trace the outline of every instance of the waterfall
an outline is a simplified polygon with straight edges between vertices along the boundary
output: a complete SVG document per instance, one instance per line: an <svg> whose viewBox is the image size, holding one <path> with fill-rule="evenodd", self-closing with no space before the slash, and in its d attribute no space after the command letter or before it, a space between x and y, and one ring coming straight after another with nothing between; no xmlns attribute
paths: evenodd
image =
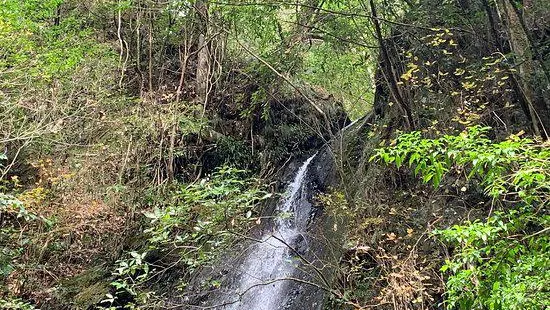
<svg viewBox="0 0 550 310"><path fill-rule="evenodd" d="M263 234L253 242L245 241L238 245L233 253L229 253L223 262L209 275L210 279L217 279L218 287L204 293L198 303L206 309L230 310L321 310L328 283L331 278L331 271L325 262L334 260L334 252L331 252L331 240L335 237L333 229L327 225L331 220L322 216L322 206L314 206L311 199L336 181L336 175L333 157L327 146L303 162L295 172L292 180L285 189L285 195L275 207L273 225L265 228ZM344 128L342 132L352 127L358 121L354 121Z"/></svg>
<svg viewBox="0 0 550 310"><path fill-rule="evenodd" d="M247 310L267 310L286 309L289 297L288 287L298 268L300 261L296 256L295 250L299 252L307 247L307 240L304 235L311 207L306 198L307 190L306 184L308 167L316 154L306 160L298 170L293 180L286 189L286 198L279 203L276 210L279 215L275 221L272 233L263 236L260 242L254 243L249 249L243 263L238 266L240 275L235 293L237 297L233 296L233 301L226 301L226 306L222 309ZM310 309L314 309L313 305Z"/></svg>
<svg viewBox="0 0 550 310"><path fill-rule="evenodd" d="M276 227L279 231L286 232L293 227L293 223L297 220L296 216L297 210L296 208L303 194L304 187L303 186L304 179L306 175L308 167L310 163L317 154L316 153L305 161L299 169L292 182L288 187L286 193L287 196L283 203L278 206L277 210L282 216L278 217L276 223ZM289 214L293 215L293 220L284 216Z"/></svg>

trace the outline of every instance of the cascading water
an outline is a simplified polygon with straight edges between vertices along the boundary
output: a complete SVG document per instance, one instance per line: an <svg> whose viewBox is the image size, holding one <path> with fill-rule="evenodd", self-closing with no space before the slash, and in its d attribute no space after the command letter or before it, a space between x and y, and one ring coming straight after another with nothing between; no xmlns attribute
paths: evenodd
<svg viewBox="0 0 550 310"><path fill-rule="evenodd" d="M310 163L316 154L306 160L299 169L292 182L288 187L286 197L277 207L278 216L274 223L273 231L269 234L263 236L260 241L251 245L244 260L237 271L240 274L232 300L225 299L220 309L259 310L266 310L287 309L289 305L288 287L295 279L296 272L301 260L296 257L295 251L300 251L307 247L307 241L304 235L310 213L310 205L306 197L307 192L306 177Z"/></svg>
<svg viewBox="0 0 550 310"><path fill-rule="evenodd" d="M263 223L261 237L242 242L235 246L233 253L228 253L225 258L200 277L200 284L193 284L190 291L194 293L194 297L186 298L190 305L205 309L228 310L320 310L333 277L332 263L336 262L341 254L336 245L340 244L338 228L334 218L323 215L323 203L313 202L316 195L336 184L338 179L335 168L333 155L328 144L303 162L296 171L293 179L286 189L286 196L275 207L275 218L271 226ZM342 132L353 126L357 122L351 122Z"/></svg>
<svg viewBox="0 0 550 310"><path fill-rule="evenodd" d="M275 218L271 226L264 224L259 238L248 238L255 242L245 241L235 246L233 253L228 253L224 260L212 268L210 272L201 277L200 289L194 285L194 292L198 292L189 304L206 309L227 310L316 310L322 309L326 291L330 289L333 272L330 262L338 261L340 253L335 247L339 243L337 225L332 218L323 214L323 204L314 203L314 197L335 184L337 180L333 155L328 146L324 146L319 152L305 160L297 170L291 183L287 186L285 197L275 207ZM216 286L206 290L208 283L216 283ZM353 126L357 122L351 122L342 132Z"/></svg>
<svg viewBox="0 0 550 310"><path fill-rule="evenodd" d="M277 211L279 211L281 215L276 221L276 227L279 232L283 233L287 232L291 229L295 227L297 221L298 211L301 211L297 208L302 197L304 188L303 183L310 163L317 154L316 153L305 161L299 169L291 184L287 188L287 196L282 205L278 206ZM289 217L284 215L293 215L293 217Z"/></svg>

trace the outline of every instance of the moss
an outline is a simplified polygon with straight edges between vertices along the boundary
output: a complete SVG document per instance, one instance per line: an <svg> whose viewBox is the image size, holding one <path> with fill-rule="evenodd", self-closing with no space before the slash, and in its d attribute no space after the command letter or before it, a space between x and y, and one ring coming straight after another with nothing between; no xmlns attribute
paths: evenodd
<svg viewBox="0 0 550 310"><path fill-rule="evenodd" d="M104 270L100 267L95 267L69 279L62 282L52 303L47 305L47 309L88 309L101 301L109 291L110 285L110 273Z"/></svg>
<svg viewBox="0 0 550 310"><path fill-rule="evenodd" d="M97 303L101 301L105 296L108 292L109 288L108 283L97 282L91 286L84 289L78 294L74 298L75 306L79 307L86 307Z"/></svg>

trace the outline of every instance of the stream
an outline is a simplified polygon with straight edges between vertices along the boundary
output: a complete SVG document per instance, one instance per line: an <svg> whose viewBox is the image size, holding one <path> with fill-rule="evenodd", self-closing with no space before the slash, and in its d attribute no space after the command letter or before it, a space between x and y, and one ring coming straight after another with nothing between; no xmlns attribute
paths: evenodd
<svg viewBox="0 0 550 310"><path fill-rule="evenodd" d="M295 173L292 182L287 186L284 197L277 203L273 225L255 242L246 247L241 253L234 253L240 258L232 264L230 274L226 278L232 279L228 283L224 283L225 288L216 293L216 297L210 299L210 308L229 310L252 310L305 309L309 310L322 309L324 293L315 283L319 282L318 277L309 265L304 263L304 259L308 260L317 256L314 250L322 248L318 246L311 250L315 242L308 228L313 220L316 212L311 203L313 182L312 162L317 161L317 169L323 170L324 166L314 158L323 156L316 153L303 162Z"/></svg>

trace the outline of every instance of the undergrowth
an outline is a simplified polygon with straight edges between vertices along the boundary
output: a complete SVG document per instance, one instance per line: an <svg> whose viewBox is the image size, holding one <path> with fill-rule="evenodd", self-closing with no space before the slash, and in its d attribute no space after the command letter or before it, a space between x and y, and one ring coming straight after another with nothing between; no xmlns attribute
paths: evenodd
<svg viewBox="0 0 550 310"><path fill-rule="evenodd" d="M111 283L114 293L108 294L102 305L108 309L132 309L141 305L152 305L163 306L161 300L155 299L155 293L150 286L155 279L174 268L182 269L188 275L201 267L213 262L236 240L247 234L247 229L261 221L259 205L271 196L259 180L249 177L246 171L228 167L221 167L209 176L190 184L180 184L170 197L159 206L144 214L149 221L144 231L147 237L147 249L140 253L132 251L128 253L127 258L118 261L118 266L113 273L115 280ZM185 281L179 281L178 289L183 290L186 285Z"/></svg>
<svg viewBox="0 0 550 310"><path fill-rule="evenodd" d="M195 144L197 133L206 128L203 118L196 116L196 106L191 104L165 104L152 95L142 98L119 86L119 56L110 42L105 40L82 13L87 4L77 1L0 0L0 245L0 299L20 305L16 296L41 306L55 300L63 305L73 301L59 300L64 280L78 276L93 266L112 263L122 251L128 233L136 224L133 219L147 203L141 193L150 191L160 196L165 187L169 160L170 132L175 140L171 155L178 158L194 158L198 152ZM82 303L94 304L95 300L87 300ZM188 176L181 172L182 179Z"/></svg>
<svg viewBox="0 0 550 310"><path fill-rule="evenodd" d="M387 164L406 165L414 170L415 175L420 175L425 183L432 183L434 187L440 186L442 178L448 174L467 179L471 187L480 186L493 206L485 220L469 221L446 229L436 230L432 233L454 248L453 256L447 259L441 270L447 275L446 306L450 309L543 309L549 306L550 267L548 229L550 218L547 211L550 189L550 153L548 142L544 143L514 135L501 142L492 142L486 135L490 128L475 126L456 136L447 135L437 139L424 139L419 132L403 134L396 140L394 146L378 149L371 160L381 160ZM468 190L463 186L462 191Z"/></svg>

